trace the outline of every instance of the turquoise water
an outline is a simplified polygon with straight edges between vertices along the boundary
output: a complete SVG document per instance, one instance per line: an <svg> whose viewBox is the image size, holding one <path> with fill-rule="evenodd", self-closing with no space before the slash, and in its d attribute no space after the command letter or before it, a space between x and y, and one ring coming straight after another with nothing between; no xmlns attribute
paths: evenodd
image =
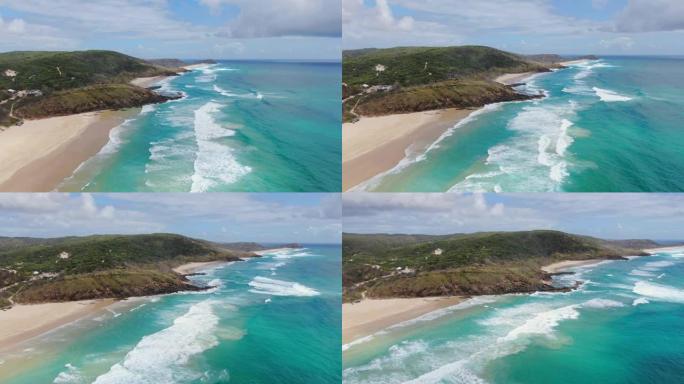
<svg viewBox="0 0 684 384"><path fill-rule="evenodd" d="M181 92L186 95L182 100L144 107L141 113L112 131L109 142L98 155L83 164L59 189L67 191L87 191L142 192L273 191L339 191L341 187L341 120L340 97L341 67L338 63L272 62L221 62L164 81L160 84L163 92Z"/></svg>
<svg viewBox="0 0 684 384"><path fill-rule="evenodd" d="M371 340L351 346L344 353L343 382L348 383L473 383L530 384L581 383L660 384L684 382L684 247L677 251L659 253L655 256L608 262L592 267L576 268L577 275L557 277L556 284L568 285L574 278L586 282L580 289L573 292L479 297L450 308L437 311L374 336Z"/></svg>
<svg viewBox="0 0 684 384"><path fill-rule="evenodd" d="M111 312L77 322L31 343L18 355L4 356L0 369L0 381L7 384L34 383L188 383L340 383L341 335L340 246L309 246L305 249L268 254L264 257L208 270L206 275L193 277L196 281L217 287L208 292L175 294L141 299L111 308ZM15 370L17 366L25 367L17 374L7 378L9 370Z"/></svg>
<svg viewBox="0 0 684 384"><path fill-rule="evenodd" d="M455 126L426 151L411 154L398 166L386 174L366 183L360 188L378 191L492 191L515 192L578 191L612 192L625 191L684 191L684 139L682 123L684 117L684 59L667 58L607 57L600 60L583 62L555 72L533 76L520 91L535 93L544 92L548 96L541 100L490 105Z"/></svg>

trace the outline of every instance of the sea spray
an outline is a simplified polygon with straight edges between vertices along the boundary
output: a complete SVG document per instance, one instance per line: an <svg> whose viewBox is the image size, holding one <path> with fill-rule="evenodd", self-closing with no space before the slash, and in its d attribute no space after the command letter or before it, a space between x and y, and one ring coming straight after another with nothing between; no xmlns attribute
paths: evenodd
<svg viewBox="0 0 684 384"><path fill-rule="evenodd" d="M235 131L222 127L216 121L213 115L220 111L221 104L213 102L208 102L195 111L195 119L194 124L196 141L198 149L194 165L195 170L192 179L191 192L206 192L212 187L220 183L234 183L241 177L249 173L251 168L238 163L233 153L233 149L227 145L216 141L218 139L235 135Z"/></svg>

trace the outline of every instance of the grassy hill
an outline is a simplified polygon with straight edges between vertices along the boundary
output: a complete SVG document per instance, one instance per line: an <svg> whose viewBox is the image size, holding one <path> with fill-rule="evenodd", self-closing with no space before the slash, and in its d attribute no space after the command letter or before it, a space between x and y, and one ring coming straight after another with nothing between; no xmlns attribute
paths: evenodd
<svg viewBox="0 0 684 384"><path fill-rule="evenodd" d="M136 107L144 104L161 102L174 98L156 94L145 89L128 85L131 80L138 77L161 76L172 76L177 74L176 70L157 65L134 57L111 51L92 50L71 52L22 51L0 53L0 125L10 125L19 122L21 118L31 118L70 114L97 110ZM19 96L22 91L31 94Z"/></svg>
<svg viewBox="0 0 684 384"><path fill-rule="evenodd" d="M19 303L28 303L52 301L65 301L106 297L122 297L166 293L182 290L202 289L191 285L184 277L171 270L176 266L189 262L206 261L239 261L241 257L253 257L253 253L231 250L217 244L173 234L152 234L148 235L110 235L48 239L16 238L0 238L0 297Z"/></svg>
<svg viewBox="0 0 684 384"><path fill-rule="evenodd" d="M626 255L642 254L641 250L624 246L631 244L646 245L645 240L637 243L616 242L552 231L527 231L523 232L502 232L447 235L443 236L407 235L365 235L343 234L343 285L345 289L345 300L354 300L363 294L369 297L414 297L448 295L469 295L535 291L555 289L548 284L550 276L539 268L560 260L619 259ZM657 244L649 242L653 247Z"/></svg>
<svg viewBox="0 0 684 384"><path fill-rule="evenodd" d="M92 50L88 51L65 52L21 51L0 53L0 74L8 70L16 71L16 76L12 77L0 75L0 89L36 89L48 93L53 91L77 88L96 84L119 83L126 83L134 78L139 77L166 75L176 75L174 71L148 63L143 60L116 52L110 51Z"/></svg>
<svg viewBox="0 0 684 384"><path fill-rule="evenodd" d="M423 85L446 80L469 78L488 78L505 73L530 72L539 72L548 71L548 67L539 64L528 60L521 56L511 53L484 46L459 46L455 47L401 47L385 49L369 49L357 51L343 51L343 80L348 86L353 87L363 84L373 85L397 83L402 86ZM377 64L386 67L381 73L376 70Z"/></svg>
<svg viewBox="0 0 684 384"><path fill-rule="evenodd" d="M485 104L500 101L507 101L529 99L530 95L520 95L509 87L492 81L496 76L506 73L533 72L546 72L550 70L548 65L530 60L522 56L488 47L480 46L460 46L458 47L401 47L385 49L368 49L347 51L343 52L343 96L346 100L345 105L345 121L352 120L356 115L371 116L386 114L412 112L453 107L463 108L470 107L480 107ZM375 91L374 87L381 87L381 91Z"/></svg>

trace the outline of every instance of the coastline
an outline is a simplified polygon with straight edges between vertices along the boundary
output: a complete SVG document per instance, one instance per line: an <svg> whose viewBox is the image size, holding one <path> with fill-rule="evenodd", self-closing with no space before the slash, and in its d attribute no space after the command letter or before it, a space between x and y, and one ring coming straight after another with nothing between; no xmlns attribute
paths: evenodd
<svg viewBox="0 0 684 384"><path fill-rule="evenodd" d="M644 249L642 250L645 252L652 254L660 252L677 251L684 251L684 245L680 245L678 246L671 246L654 248Z"/></svg>
<svg viewBox="0 0 684 384"><path fill-rule="evenodd" d="M342 128L343 138L342 142L343 154L343 185L342 190L346 191L374 177L395 167L400 161L406 157L407 150L420 152L436 141L443 133L478 109L445 109L440 110L372 117L363 117L355 123L344 123Z"/></svg>
<svg viewBox="0 0 684 384"><path fill-rule="evenodd" d="M551 273L558 273L571 268L583 266L587 266L602 263L600 262L610 261L606 259L589 259L585 260L566 260L557 262L541 267L544 272Z"/></svg>
<svg viewBox="0 0 684 384"><path fill-rule="evenodd" d="M0 350L6 351L29 340L58 328L98 313L117 301L113 299L98 299L96 300L89 300L69 302L36 304L28 305L15 305L11 308L0 312Z"/></svg>
<svg viewBox="0 0 684 384"><path fill-rule="evenodd" d="M208 262L192 262L181 265L177 267L173 268L173 271L179 274L184 275L196 273L202 270L220 266L225 264L229 264L231 262L223 261L210 261Z"/></svg>
<svg viewBox="0 0 684 384"><path fill-rule="evenodd" d="M99 152L108 143L110 131L121 124L128 118L139 113L140 108L132 108L121 111L101 111L25 121L23 125L10 127L0 133L0 164L4 164L0 170L0 191L9 192L48 192L57 188L62 181L70 176L84 162Z"/></svg>
<svg viewBox="0 0 684 384"><path fill-rule="evenodd" d="M380 299L365 299L355 303L344 303L342 311L342 343L346 344L375 333L393 325L416 318L427 313L463 302L467 298L459 296L450 296L446 297L404 298Z"/></svg>
<svg viewBox="0 0 684 384"><path fill-rule="evenodd" d="M523 82L527 78L537 74L537 72L525 72L521 73L509 73L498 76L494 81L505 85L509 85Z"/></svg>

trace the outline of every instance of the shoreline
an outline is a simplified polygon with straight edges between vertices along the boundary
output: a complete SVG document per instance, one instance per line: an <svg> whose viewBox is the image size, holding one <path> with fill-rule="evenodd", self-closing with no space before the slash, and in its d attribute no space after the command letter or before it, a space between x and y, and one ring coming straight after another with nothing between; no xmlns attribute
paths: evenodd
<svg viewBox="0 0 684 384"><path fill-rule="evenodd" d="M116 299L97 299L95 300L88 300L68 302L35 304L28 305L18 304L9 309L0 311L0 332L0 351L7 351L25 342L64 326L83 319L98 313L115 303Z"/></svg>
<svg viewBox="0 0 684 384"><path fill-rule="evenodd" d="M478 109L447 109L372 117L362 117L355 123L344 123L342 127L342 161L343 171L342 190L347 191L393 168L405 158L408 151L415 152L420 152L425 150L449 129Z"/></svg>
<svg viewBox="0 0 684 384"><path fill-rule="evenodd" d="M522 73L509 73L501 75L496 77L494 81L505 85L509 85L524 82L524 80L539 73L540 72L524 72Z"/></svg>
<svg viewBox="0 0 684 384"><path fill-rule="evenodd" d="M585 260L565 260L546 265L541 267L543 271L551 274L558 273L571 268L583 266L588 266L600 263L606 261L610 261L610 259L589 259Z"/></svg>
<svg viewBox="0 0 684 384"><path fill-rule="evenodd" d="M347 344L402 322L414 319L430 312L455 305L465 301L467 297L455 296L439 297L408 298L374 299L364 299L359 302L351 303L343 303L342 314L342 344Z"/></svg>
<svg viewBox="0 0 684 384"><path fill-rule="evenodd" d="M4 164L0 170L0 192L49 192L57 189L61 182L70 177L81 164L97 154L109 141L110 131L121 124L128 118L138 114L141 108L132 108L120 111L101 111L31 120L25 120L24 124L10 127L0 133L0 164Z"/></svg>
<svg viewBox="0 0 684 384"><path fill-rule="evenodd" d="M210 261L208 262L192 262L181 265L174 268L172 270L177 273L181 275L186 275L196 273L200 271L227 264L232 263L228 261Z"/></svg>
<svg viewBox="0 0 684 384"><path fill-rule="evenodd" d="M684 251L684 245L681 245L677 246L673 246L659 247L655 248L643 249L643 251L648 253L653 254L660 252L675 251Z"/></svg>

